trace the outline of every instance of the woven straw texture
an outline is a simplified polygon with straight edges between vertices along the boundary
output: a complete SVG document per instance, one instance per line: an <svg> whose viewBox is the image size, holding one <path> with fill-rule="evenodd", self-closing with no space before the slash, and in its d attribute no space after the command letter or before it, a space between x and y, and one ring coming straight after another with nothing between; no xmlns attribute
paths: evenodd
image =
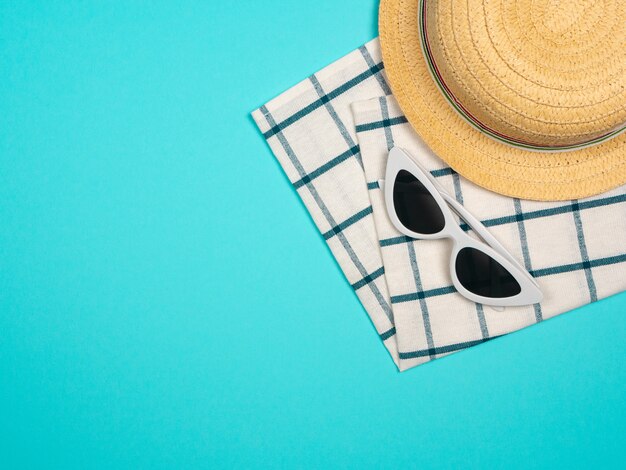
<svg viewBox="0 0 626 470"><path fill-rule="evenodd" d="M626 121L626 47L625 5L620 0L591 2L578 0L513 0L505 2L488 0L445 1L421 0L382 0L380 10L380 38L385 66L392 90L410 123L433 150L453 168L471 181L501 194L534 200L566 200L598 194L626 182L626 132L599 143L573 150L544 151L540 149L583 145L620 129ZM484 127L505 138L497 141ZM530 148L511 145L520 142ZM425 55L432 60L430 70Z"/></svg>

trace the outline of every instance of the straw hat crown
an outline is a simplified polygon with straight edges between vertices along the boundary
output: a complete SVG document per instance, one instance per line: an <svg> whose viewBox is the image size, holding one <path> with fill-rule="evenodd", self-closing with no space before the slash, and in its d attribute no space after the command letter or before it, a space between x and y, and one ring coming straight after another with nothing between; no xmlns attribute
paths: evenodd
<svg viewBox="0 0 626 470"><path fill-rule="evenodd" d="M468 0L464 1L428 1L424 17L424 29L431 58L449 98L457 102L468 118L510 140L546 147L570 146L587 143L619 129L626 121L626 92L624 68L626 61L626 33L623 1L555 0Z"/></svg>
<svg viewBox="0 0 626 470"><path fill-rule="evenodd" d="M504 195L537 200L565 200L595 195L626 183L626 118L626 2L622 0L381 0L379 15L380 41L385 69L393 94L410 124L434 153L464 177L481 186Z"/></svg>

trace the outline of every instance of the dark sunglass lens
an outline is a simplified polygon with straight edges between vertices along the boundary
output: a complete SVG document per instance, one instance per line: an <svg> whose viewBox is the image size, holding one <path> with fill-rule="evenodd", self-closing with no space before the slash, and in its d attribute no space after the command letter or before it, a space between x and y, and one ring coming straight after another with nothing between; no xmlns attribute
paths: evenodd
<svg viewBox="0 0 626 470"><path fill-rule="evenodd" d="M399 220L405 227L414 232L422 234L434 234L439 232L444 229L445 221L444 216L437 202L431 194L421 182L409 172L405 170L401 170L397 174L393 189L393 197L394 207Z"/></svg>
<svg viewBox="0 0 626 470"><path fill-rule="evenodd" d="M455 264L456 272L458 279L465 288L476 295L492 298L502 298L515 296L521 292L521 288L519 284L515 279L502 265L486 254L479 250L467 247L460 250L457 256Z"/></svg>

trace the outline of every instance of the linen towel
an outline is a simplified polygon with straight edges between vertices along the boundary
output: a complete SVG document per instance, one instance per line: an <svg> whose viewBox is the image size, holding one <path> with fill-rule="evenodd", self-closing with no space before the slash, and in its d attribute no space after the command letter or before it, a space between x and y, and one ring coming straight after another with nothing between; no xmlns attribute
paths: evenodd
<svg viewBox="0 0 626 470"><path fill-rule="evenodd" d="M626 189L622 187L597 197L579 201L553 203L522 201L491 193L470 183L448 168L427 149L407 123L392 97L384 75L378 41L373 40L310 77L253 112L253 117L294 187L302 199L344 273L354 289L397 366L402 370L524 327L576 307L626 289ZM378 182L383 177L387 149L394 144L406 148L426 166L452 194L486 225L489 229L537 278L545 296L541 305L505 309L501 312L468 301L453 290L447 270L450 249L445 240L411 241L400 235L387 219Z"/></svg>
<svg viewBox="0 0 626 470"><path fill-rule="evenodd" d="M380 246L394 315L399 356L403 367L411 367L536 323L577 307L622 291L626 289L626 185L590 198L572 201L544 202L521 200L500 195L477 186L456 173L431 152L407 122L394 98L387 96L354 103L352 107ZM389 148L395 145L404 148L441 183L445 190L477 217L514 257L518 259L535 278L544 294L543 302L531 306L509 307L501 311L469 301L455 291L449 272L451 242L447 240L414 240L399 233L388 218L380 182L384 178Z"/></svg>

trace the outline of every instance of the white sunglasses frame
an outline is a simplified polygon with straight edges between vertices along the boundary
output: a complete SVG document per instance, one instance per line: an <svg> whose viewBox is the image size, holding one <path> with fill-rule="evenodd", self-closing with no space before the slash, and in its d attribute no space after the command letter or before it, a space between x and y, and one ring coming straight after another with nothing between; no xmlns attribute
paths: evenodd
<svg viewBox="0 0 626 470"><path fill-rule="evenodd" d="M449 270L454 286L461 295L474 302L498 307L530 305L542 301L543 295L536 281L522 266L491 234L485 226L444 190L429 172L421 167L406 151L398 147L393 147L390 151L387 163L384 190L387 213L392 223L397 230L408 237L427 240L449 238L453 241ZM423 234L412 231L402 224L396 213L393 198L394 187L397 175L402 170L407 171L420 181L435 200L443 214L445 222L442 230L433 234ZM464 248L472 248L480 251L492 258L505 268L519 284L520 292L514 296L498 298L476 295L464 287L458 278L455 265L459 251ZM455 219L452 210L484 240L479 241L465 233Z"/></svg>

